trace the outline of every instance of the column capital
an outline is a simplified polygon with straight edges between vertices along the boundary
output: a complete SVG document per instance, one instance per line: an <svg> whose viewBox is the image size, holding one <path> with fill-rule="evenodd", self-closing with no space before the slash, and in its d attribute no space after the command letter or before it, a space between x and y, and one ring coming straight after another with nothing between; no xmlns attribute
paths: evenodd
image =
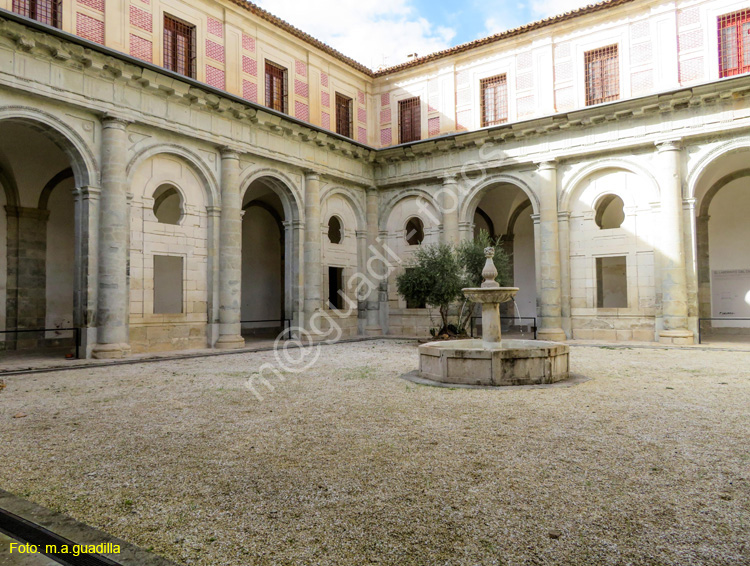
<svg viewBox="0 0 750 566"><path fill-rule="evenodd" d="M550 170L554 170L557 168L557 164L556 160L552 159L545 160L536 162L537 167L539 171Z"/></svg>
<svg viewBox="0 0 750 566"><path fill-rule="evenodd" d="M311 169L303 169L304 174L306 180L311 181L320 180L320 173L315 170Z"/></svg>
<svg viewBox="0 0 750 566"><path fill-rule="evenodd" d="M222 159L234 159L239 160L240 151L232 147L228 146L221 146L218 148Z"/></svg>
<svg viewBox="0 0 750 566"><path fill-rule="evenodd" d="M443 185L456 184L457 182L457 175L453 174L446 174L440 177L443 181Z"/></svg>
<svg viewBox="0 0 750 566"><path fill-rule="evenodd" d="M558 221L562 221L567 222L569 219L571 215L570 211L558 211Z"/></svg>
<svg viewBox="0 0 750 566"><path fill-rule="evenodd" d="M366 193L369 195L377 195L378 191L378 188L375 186L367 186L366 189Z"/></svg>
<svg viewBox="0 0 750 566"><path fill-rule="evenodd" d="M101 120L103 127L108 128L113 128L125 130L132 121L123 118L112 114L105 114Z"/></svg>
<svg viewBox="0 0 750 566"><path fill-rule="evenodd" d="M537 224L541 221L540 220L541 215L537 213L538 214L532 214L530 215L533 222L533 223Z"/></svg>
<svg viewBox="0 0 750 566"><path fill-rule="evenodd" d="M359 239L366 239L367 237L367 231L361 230L356 230L355 233L356 238Z"/></svg>
<svg viewBox="0 0 750 566"><path fill-rule="evenodd" d="M219 206L207 206L206 208L207 214L208 216L215 217L219 217L221 212L221 207Z"/></svg>
<svg viewBox="0 0 750 566"><path fill-rule="evenodd" d="M99 199L101 196L101 189L98 187L86 186L81 187L76 187L72 192L76 198L80 198L86 200L90 200Z"/></svg>
<svg viewBox="0 0 750 566"><path fill-rule="evenodd" d="M682 143L680 139L673 140L654 142L658 153L669 151L682 151Z"/></svg>

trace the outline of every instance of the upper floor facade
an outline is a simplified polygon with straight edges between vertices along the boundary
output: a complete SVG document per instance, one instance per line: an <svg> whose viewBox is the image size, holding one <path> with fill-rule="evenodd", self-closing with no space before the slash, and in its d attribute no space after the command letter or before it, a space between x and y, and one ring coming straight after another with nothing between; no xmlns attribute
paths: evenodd
<svg viewBox="0 0 750 566"><path fill-rule="evenodd" d="M194 79L205 84L372 147L384 147L578 110L583 108L675 90L750 72L750 3L746 0L612 0L429 55L389 69L372 71L250 3L235 0L0 0L1 7Z"/></svg>

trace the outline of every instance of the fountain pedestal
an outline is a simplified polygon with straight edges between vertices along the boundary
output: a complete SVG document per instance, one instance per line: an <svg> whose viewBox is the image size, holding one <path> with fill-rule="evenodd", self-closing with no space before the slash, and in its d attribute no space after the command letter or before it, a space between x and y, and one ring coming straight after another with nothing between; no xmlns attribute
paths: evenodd
<svg viewBox="0 0 750 566"><path fill-rule="evenodd" d="M500 303L511 301L519 289L514 287L500 287L496 281L497 271L492 260L495 248L486 248L485 253L487 260L482 273L484 280L481 287L463 289L464 295L473 302L480 303L482 308L482 339L431 342L419 347L420 363L419 373L422 378L445 383L498 386L503 385L520 385L553 383L569 377L569 346L560 343L528 340L501 340Z"/></svg>

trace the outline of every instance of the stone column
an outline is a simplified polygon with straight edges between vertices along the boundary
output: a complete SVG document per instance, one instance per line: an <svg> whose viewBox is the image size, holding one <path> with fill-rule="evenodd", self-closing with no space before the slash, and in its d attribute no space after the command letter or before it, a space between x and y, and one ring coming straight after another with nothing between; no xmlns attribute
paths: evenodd
<svg viewBox="0 0 750 566"><path fill-rule="evenodd" d="M659 241L662 259L662 305L663 327L659 336L659 342L670 344L693 344L693 334L688 328L687 287L682 222L683 209L682 202L681 149L679 144L674 142L657 144L659 169L660 174L661 204L660 220L661 230Z"/></svg>
<svg viewBox="0 0 750 566"><path fill-rule="evenodd" d="M307 326L314 312L321 308L321 227L320 204L320 178L318 173L313 171L305 171L305 224L304 247L304 305L305 319Z"/></svg>
<svg viewBox="0 0 750 566"><path fill-rule="evenodd" d="M699 317L704 318L709 318L712 316L711 311L711 290L710 267L709 244L709 214L701 214L696 221L697 245L697 265Z"/></svg>
<svg viewBox="0 0 750 566"><path fill-rule="evenodd" d="M540 301L541 307L541 319L538 332L538 339L543 340L561 341L567 339L562 327L562 319L561 306L562 301L560 256L559 245L557 191L557 172L555 162L548 161L539 164L538 173L540 180L540 251L541 281L539 287L541 291Z"/></svg>
<svg viewBox="0 0 750 566"><path fill-rule="evenodd" d="M442 210L443 224L443 242L454 245L458 244L460 239L459 232L458 203L458 187L455 175L448 175L443 178L443 186L440 192L441 194L440 205Z"/></svg>
<svg viewBox="0 0 750 566"><path fill-rule="evenodd" d="M570 263L570 212L558 212L558 220L560 245L561 279L561 305L562 327L566 335L572 335L571 310L571 286Z"/></svg>
<svg viewBox="0 0 750 566"><path fill-rule="evenodd" d="M368 282L367 311L365 333L370 336L382 335L382 328L380 324L379 315L380 302L379 297L380 293L379 289L382 276L381 262L373 260L379 250L379 195L376 187L368 187L366 195L367 246L367 252L364 273Z"/></svg>
<svg viewBox="0 0 750 566"><path fill-rule="evenodd" d="M129 320L128 257L129 227L128 189L126 177L127 141L127 122L113 117L105 117L102 124L101 169L101 191L99 233L99 261L97 309L97 342L92 351L93 357L101 359L120 358L129 354Z"/></svg>
<svg viewBox="0 0 750 566"><path fill-rule="evenodd" d="M74 189L75 207L75 241L76 245L75 258L74 291L74 326L81 328L81 356L88 358L96 343L96 316L98 291L97 284L98 262L98 241L101 192L99 188L88 186Z"/></svg>
<svg viewBox="0 0 750 566"><path fill-rule="evenodd" d="M241 200L239 186L239 176L240 170L238 153L228 148L221 148L221 207L219 233L219 337L214 347L221 349L244 348L245 342L241 334L240 316L242 271L241 267L242 223Z"/></svg>

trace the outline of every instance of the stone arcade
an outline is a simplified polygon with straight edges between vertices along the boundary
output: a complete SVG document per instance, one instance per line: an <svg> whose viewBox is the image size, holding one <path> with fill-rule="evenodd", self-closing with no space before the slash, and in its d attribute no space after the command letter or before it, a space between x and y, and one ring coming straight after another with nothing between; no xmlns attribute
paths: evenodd
<svg viewBox="0 0 750 566"><path fill-rule="evenodd" d="M377 254L407 260L418 243L458 241L485 227L511 252L521 315L538 317L540 339L645 340L687 345L695 340L699 317L749 317L750 258L743 244L750 239L750 168L750 47L731 34L750 21L748 2L706 1L611 0L375 73L251 4L221 0L183 3L63 0L37 22L17 15L33 4L2 0L0 23L0 219L0 324L4 329L80 327L86 356L117 358L132 352L244 346L245 335L305 325L321 309L337 321L345 335L426 335L431 322L427 309L406 305L394 289L400 263L362 297L345 283ZM168 48L177 33L190 43L196 57L184 62ZM337 308L340 289L358 309ZM749 324L738 320L720 323L737 333ZM4 348L20 347L20 337L5 337Z"/></svg>

